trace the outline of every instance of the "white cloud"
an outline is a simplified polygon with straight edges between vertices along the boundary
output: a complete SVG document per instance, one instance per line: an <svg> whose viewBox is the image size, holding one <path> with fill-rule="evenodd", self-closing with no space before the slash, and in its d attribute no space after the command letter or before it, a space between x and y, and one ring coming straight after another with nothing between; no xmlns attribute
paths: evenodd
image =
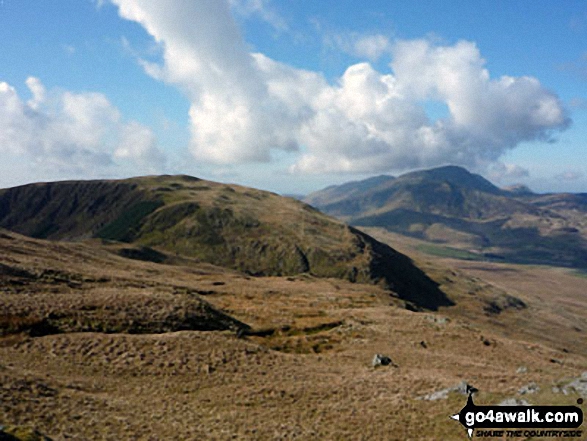
<svg viewBox="0 0 587 441"><path fill-rule="evenodd" d="M157 140L153 132L148 128L138 123L133 121L121 127L120 132L120 139L117 147L114 153L114 157L120 159L129 160L139 165L144 169L154 172L160 171L165 163L165 157L157 146Z"/></svg>
<svg viewBox="0 0 587 441"><path fill-rule="evenodd" d="M266 6L264 1L178 0L163 2L152 0L110 0L118 6L121 17L140 23L162 47L163 64L142 63L150 75L181 88L190 100L191 150L197 160L225 164L271 160L273 150L303 151L291 171L309 173L334 172L376 172L432 166L449 163L464 165L479 169L496 162L504 153L524 141L551 140L554 132L568 127L569 119L559 98L541 86L537 79L530 77L491 77L475 43L463 41L450 45L436 45L427 40L390 41L380 35L350 39L353 51L373 60L388 50L393 56L388 72L378 72L368 62L350 66L337 82L329 84L321 74L297 69L270 59L262 54L251 54L231 14L230 4L253 8ZM444 103L448 109L447 117L431 120L425 110L428 101Z"/></svg>
<svg viewBox="0 0 587 441"><path fill-rule="evenodd" d="M269 5L272 0L229 0L230 5L235 12L243 16L247 17L255 14L279 31L284 31L288 29L288 26L285 19Z"/></svg>
<svg viewBox="0 0 587 441"><path fill-rule="evenodd" d="M380 59L383 55L389 55L393 49L393 44L387 36L380 34L368 34L353 32L325 32L321 31L322 27L319 21L314 20L317 31L323 33L322 42L325 48L335 51L341 51L348 54L363 60L376 61Z"/></svg>
<svg viewBox="0 0 587 441"><path fill-rule="evenodd" d="M354 43L354 51L357 56L366 58L373 61L379 59L382 55L391 51L392 44L386 36L377 34L379 35L369 35L358 38Z"/></svg>
<svg viewBox="0 0 587 441"><path fill-rule="evenodd" d="M297 146L292 131L284 128L291 118L290 111L284 104L269 95L267 82L247 48L231 15L229 6L225 1L211 0L179 0L171 4L155 1L113 0L119 6L121 16L139 22L164 48L164 64L160 66L143 62L147 72L157 78L179 86L192 101L190 112L192 139L190 149L197 159L223 163L232 163L244 161L270 161L270 148L289 150Z"/></svg>
<svg viewBox="0 0 587 441"><path fill-rule="evenodd" d="M32 99L27 103L32 109L37 110L40 104L45 101L46 93L45 89L40 80L34 77L30 77L26 79L26 84L30 91L32 95Z"/></svg>
<svg viewBox="0 0 587 441"><path fill-rule="evenodd" d="M482 168L495 161L505 152L523 141L550 138L552 131L566 127L568 119L560 101L556 96L542 88L536 79L528 77L491 79L477 48L472 43L462 42L452 46L434 46L426 40L396 42L391 67L393 74L381 74L365 63L349 67L337 85L328 88L323 99L314 104L315 115L309 123L303 123L302 140L309 150L293 170L305 172L350 171L367 172L433 166L450 163ZM424 103L427 99L446 103L449 111L448 117L432 121L427 116Z"/></svg>
<svg viewBox="0 0 587 441"><path fill-rule="evenodd" d="M498 161L490 165L488 172L490 180L499 182L506 181L513 181L529 177L530 175L529 170L514 164L505 163Z"/></svg>
<svg viewBox="0 0 587 441"><path fill-rule="evenodd" d="M39 168L69 171L73 174L93 175L105 167L116 165L115 159L123 157L140 166L158 161L161 168L164 164L164 158L157 148L153 133L147 128L135 122L126 123L122 121L120 113L103 94L95 93L47 92L39 79L30 76L25 82L32 96L27 102L20 97L15 88L5 82L0 82L0 154L12 156L17 156L34 163Z"/></svg>

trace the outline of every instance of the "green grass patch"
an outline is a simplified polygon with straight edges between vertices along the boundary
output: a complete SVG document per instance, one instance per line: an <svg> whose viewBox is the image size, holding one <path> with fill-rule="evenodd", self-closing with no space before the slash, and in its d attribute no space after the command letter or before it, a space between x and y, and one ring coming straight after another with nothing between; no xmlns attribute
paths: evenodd
<svg viewBox="0 0 587 441"><path fill-rule="evenodd" d="M58 231L58 226L54 223L52 219L48 219L43 221L31 235L32 237L40 239L48 239L49 235L57 231Z"/></svg>
<svg viewBox="0 0 587 441"><path fill-rule="evenodd" d="M470 260L479 261L486 260L483 255L472 253L468 251L449 247L445 247L428 244L421 244L416 247L417 250L423 252L427 254L436 256L440 257L453 258L463 260Z"/></svg>
<svg viewBox="0 0 587 441"><path fill-rule="evenodd" d="M96 237L103 239L127 242L132 240L134 234L138 229L142 220L158 208L162 206L164 202L158 201L142 201L133 205L122 213L118 218L101 229L96 235Z"/></svg>
<svg viewBox="0 0 587 441"><path fill-rule="evenodd" d="M577 277L584 278L586 278L587 280L587 271L585 270L575 270L577 271L573 271L572 274Z"/></svg>

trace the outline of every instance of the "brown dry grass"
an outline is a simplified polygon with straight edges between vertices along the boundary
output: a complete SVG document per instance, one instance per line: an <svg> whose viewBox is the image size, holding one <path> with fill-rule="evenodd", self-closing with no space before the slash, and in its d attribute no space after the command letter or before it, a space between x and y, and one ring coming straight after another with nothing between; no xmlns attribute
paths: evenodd
<svg viewBox="0 0 587 441"><path fill-rule="evenodd" d="M26 272L32 277L1 276L0 305L5 314L43 317L55 311L100 311L99 322L123 313L153 324L185 304L173 299L203 300L253 328L239 339L234 331L188 331L133 335L118 333L70 332L33 338L21 333L3 338L0 347L0 424L32 425L57 440L200 440L278 440L466 440L464 430L447 416L462 409L466 398L452 394L447 401L426 402L416 398L466 379L481 390L477 403L492 403L513 395L521 387L533 381L542 386L542 392L529 398L533 403L551 404L554 399L573 405L577 396L550 395L550 386L587 370L587 341L567 326L586 316L584 289L587 279L577 278L573 289L557 288L560 304L547 295L553 291L546 282L558 275L547 269L516 267L514 278L467 263L426 261L426 257L412 253L459 304L436 313L413 313L398 306L398 301L379 287L305 276L286 278L254 278L185 260L182 265L165 265L127 260L116 256L98 243L72 244L42 242L10 234L0 238L0 263ZM503 291L523 298L530 308L489 315L483 311L484 301ZM370 363L375 352L389 355L397 366L373 369ZM529 369L524 375L515 371L522 365ZM562 273L560 281L571 283Z"/></svg>

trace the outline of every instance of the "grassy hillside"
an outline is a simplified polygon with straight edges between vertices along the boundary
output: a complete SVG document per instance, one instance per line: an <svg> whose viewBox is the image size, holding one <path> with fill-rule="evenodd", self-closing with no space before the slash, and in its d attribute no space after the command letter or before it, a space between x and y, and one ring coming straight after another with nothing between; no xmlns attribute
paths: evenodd
<svg viewBox="0 0 587 441"><path fill-rule="evenodd" d="M158 176L115 181L85 181L29 185L0 191L0 226L16 232L38 238L75 240L97 238L107 241L131 243L142 248L133 251L127 256L147 260L164 261L167 256L189 258L257 276L279 276L306 273L321 277L332 277L356 282L379 283L391 289L401 298L421 307L433 309L452 302L408 258L390 248L301 202L271 193L248 188L205 181L186 176Z"/></svg>
<svg viewBox="0 0 587 441"><path fill-rule="evenodd" d="M421 398L466 382L478 388L475 403L494 405L506 399L522 399L536 405L575 405L584 393L569 386L587 369L586 281L565 270L432 258L411 252L416 241L380 230L382 239L402 247L458 304L435 312L415 313L404 308L380 286L312 276L253 277L158 250L167 265L116 256L117 252L148 258L149 250L129 243L97 240L71 242L34 239L0 229L0 427L0 433L18 427L31 433L38 431L56 440L207 439L269 440L278 439L329 440L413 440L426 439L457 441L467 438L461 426L448 417L466 404L466 396L455 391L434 402ZM391 357L393 365L372 367L372 360L377 353ZM519 392L531 384L535 393Z"/></svg>
<svg viewBox="0 0 587 441"><path fill-rule="evenodd" d="M64 239L80 239L94 236L102 227L127 215L124 210L137 211L137 207L148 207L152 211L160 203L153 199L149 199L149 195L135 183L128 181L94 181L82 182L73 181L69 182L33 184L0 191L0 226L35 238Z"/></svg>
<svg viewBox="0 0 587 441"><path fill-rule="evenodd" d="M154 263L150 268L114 255L106 248L98 243L83 244L38 240L0 230L0 247L3 257L0 267L0 337L25 332L32 336L39 336L72 332L89 332L147 334L187 330L199 330L204 331L219 330L246 331L250 327L209 304L201 295L201 291L183 285L180 278L172 277L156 278L158 272ZM168 275L173 275L173 267L169 268Z"/></svg>

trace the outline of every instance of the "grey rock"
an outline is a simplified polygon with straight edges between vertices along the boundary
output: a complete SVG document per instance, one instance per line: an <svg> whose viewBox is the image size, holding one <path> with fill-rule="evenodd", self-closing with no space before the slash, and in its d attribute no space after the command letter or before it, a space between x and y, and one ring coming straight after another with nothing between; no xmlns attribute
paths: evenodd
<svg viewBox="0 0 587 441"><path fill-rule="evenodd" d="M531 394L535 393L539 391L540 391L540 387L535 383L533 382L526 385L524 386L518 390L519 395Z"/></svg>
<svg viewBox="0 0 587 441"><path fill-rule="evenodd" d="M528 371L527 367L525 366L520 366L516 371L516 373L521 374L527 373Z"/></svg>
<svg viewBox="0 0 587 441"><path fill-rule="evenodd" d="M565 395L568 395L569 392L563 387L553 386L552 388L552 392L556 394L560 394L561 393Z"/></svg>
<svg viewBox="0 0 587 441"><path fill-rule="evenodd" d="M427 317L426 315L426 320L433 323L440 325L444 325L447 324L450 320L450 319L445 317L432 315L428 315Z"/></svg>
<svg viewBox="0 0 587 441"><path fill-rule="evenodd" d="M574 391L582 397L587 399L587 370L581 374L581 376L573 380L566 385L562 387L562 391L566 394L570 393Z"/></svg>
<svg viewBox="0 0 587 441"><path fill-rule="evenodd" d="M383 366L387 366L392 364L392 362L391 358L385 355L379 354L375 354L372 361L372 366L376 368L376 367Z"/></svg>

